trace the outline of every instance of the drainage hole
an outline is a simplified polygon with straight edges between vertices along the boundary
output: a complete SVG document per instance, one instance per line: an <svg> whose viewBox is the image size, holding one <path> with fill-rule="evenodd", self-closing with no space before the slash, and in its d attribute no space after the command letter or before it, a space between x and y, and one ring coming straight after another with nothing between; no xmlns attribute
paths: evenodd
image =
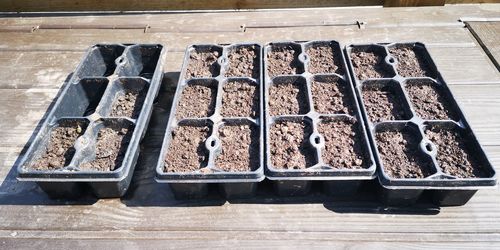
<svg viewBox="0 0 500 250"><path fill-rule="evenodd" d="M390 57L388 61L391 63L394 63L395 61L396 60L392 57Z"/></svg>
<svg viewBox="0 0 500 250"><path fill-rule="evenodd" d="M432 145L430 143L426 143L425 147L427 151L431 152L433 149Z"/></svg>
<svg viewBox="0 0 500 250"><path fill-rule="evenodd" d="M321 141L319 136L317 136L314 138L314 142L317 144L320 144L320 140Z"/></svg>
<svg viewBox="0 0 500 250"><path fill-rule="evenodd" d="M122 59L121 57L118 62L120 64L122 64L124 61L123 57Z"/></svg>

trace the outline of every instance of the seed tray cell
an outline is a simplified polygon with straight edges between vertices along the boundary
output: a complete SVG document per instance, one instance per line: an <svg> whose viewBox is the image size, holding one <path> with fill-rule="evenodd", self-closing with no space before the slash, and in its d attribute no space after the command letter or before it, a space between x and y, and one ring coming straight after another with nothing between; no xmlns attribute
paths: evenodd
<svg viewBox="0 0 500 250"><path fill-rule="evenodd" d="M430 195L435 203L442 206L463 205L471 198L478 189L496 187L496 174L465 117L429 54L423 43L393 43L391 44L372 44L350 45L345 48L356 92L367 127L368 133L379 169L378 174L379 181L382 186L381 198L390 205L410 205L417 201L423 193ZM376 51L379 56L377 69L384 68L384 72L396 72L392 75L374 74L364 78L363 72L368 72L365 65L360 62L360 51ZM374 84L378 86L391 85L397 98L373 99L373 95L366 95L367 86ZM391 119L379 119L385 115L372 115L376 114L392 114Z"/></svg>
<svg viewBox="0 0 500 250"><path fill-rule="evenodd" d="M90 190L97 198L119 197L125 194L130 182L139 152L139 143L143 136L151 113L153 100L156 96L160 86L165 50L160 44L99 44L90 47L67 84L62 87L61 93L26 153L18 166L18 180L23 181L34 181L53 198L66 197L75 198Z"/></svg>
<svg viewBox="0 0 500 250"><path fill-rule="evenodd" d="M326 192L331 195L342 196L354 194L363 182L375 178L375 162L373 158L359 108L340 45L335 41L312 41L308 42L271 42L264 47L265 82L266 140L266 177L274 182L276 193L285 196L304 195L309 192L312 181L321 181Z"/></svg>
<svg viewBox="0 0 500 250"><path fill-rule="evenodd" d="M178 85L174 98L161 152L158 160L156 180L161 183L168 183L177 199L205 197L211 186L217 186L226 199L254 196L258 183L264 178L263 167L263 126L261 70L262 51L260 44L246 43L244 44L218 45L192 45L187 48Z"/></svg>

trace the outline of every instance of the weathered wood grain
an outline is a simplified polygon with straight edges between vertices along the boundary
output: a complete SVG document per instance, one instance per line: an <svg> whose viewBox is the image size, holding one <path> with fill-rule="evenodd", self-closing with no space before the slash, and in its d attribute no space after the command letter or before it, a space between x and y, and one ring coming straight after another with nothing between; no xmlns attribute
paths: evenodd
<svg viewBox="0 0 500 250"><path fill-rule="evenodd" d="M471 31L478 40L479 43L485 51L499 72L500 72L500 22L469 22L466 24L470 27Z"/></svg>

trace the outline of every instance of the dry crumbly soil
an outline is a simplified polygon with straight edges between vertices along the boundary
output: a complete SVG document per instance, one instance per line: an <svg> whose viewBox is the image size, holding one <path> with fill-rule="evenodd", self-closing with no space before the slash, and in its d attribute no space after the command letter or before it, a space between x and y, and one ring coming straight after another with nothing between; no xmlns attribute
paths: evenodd
<svg viewBox="0 0 500 250"><path fill-rule="evenodd" d="M283 169L304 169L313 166L315 163L315 156L314 158L315 151L309 143L310 130L310 126L305 124L304 122L296 122L280 121L271 126L269 139L271 163L274 168Z"/></svg>
<svg viewBox="0 0 500 250"><path fill-rule="evenodd" d="M248 125L225 125L219 131L219 135L221 142L222 149L220 154L216 158L215 164L219 169L230 172L246 172L254 170L259 167L259 138L256 129Z"/></svg>
<svg viewBox="0 0 500 250"><path fill-rule="evenodd" d="M146 97L147 92L148 88L144 88L140 91L134 90L128 90L123 93L119 94L115 99L113 103L110 116L115 117L128 117L134 119L138 117Z"/></svg>
<svg viewBox="0 0 500 250"><path fill-rule="evenodd" d="M165 165L164 172L193 172L199 170L205 166L208 159L208 152L205 146L205 141L209 135L210 131L208 127L178 126L172 133L172 137L165 160Z"/></svg>
<svg viewBox="0 0 500 250"><path fill-rule="evenodd" d="M436 145L437 151L437 160L440 168L447 174L455 176L459 178L463 178L488 177L488 173L483 169L481 163L474 154L474 153L469 150L466 139L457 132L453 130L435 129L428 129L425 133L427 138Z"/></svg>
<svg viewBox="0 0 500 250"><path fill-rule="evenodd" d="M329 73L336 73L340 75L344 74L342 65L342 61L340 56L341 51L337 51L333 46L329 45L318 45L309 47L306 52L309 57L309 66L308 71L313 74L317 74L322 73L322 74Z"/></svg>
<svg viewBox="0 0 500 250"><path fill-rule="evenodd" d="M246 81L242 80L232 80L223 85L223 91L222 103L221 112L222 117L256 117L258 110L258 95L257 86L253 85Z"/></svg>
<svg viewBox="0 0 500 250"><path fill-rule="evenodd" d="M346 121L337 121L339 122L330 121L328 122L323 122L318 125L318 132L323 135L325 142L325 147L321 154L324 162L334 168L342 169L343 168L352 169L367 168L369 164L369 160L363 160L365 155L363 145L362 146L361 134L356 127L356 124Z"/></svg>
<svg viewBox="0 0 500 250"><path fill-rule="evenodd" d="M358 51L356 52L352 52L351 55L352 64L355 70L357 78L361 80L372 78L390 78L394 76L394 73L390 69L390 65L387 65L384 60L384 56L378 55L374 52L368 51L367 52L363 51Z"/></svg>
<svg viewBox="0 0 500 250"><path fill-rule="evenodd" d="M183 89L177 109L176 114L176 119L193 118L198 118L207 117L213 114L215 108L216 100L216 94L217 90L215 86L207 86L195 84L190 84Z"/></svg>
<svg viewBox="0 0 500 250"><path fill-rule="evenodd" d="M401 98L396 95L395 91L389 88L383 87L385 88L367 88L362 91L363 101L369 117L372 122L378 122L392 120L400 120L409 119L410 116L405 109L403 104Z"/></svg>
<svg viewBox="0 0 500 250"><path fill-rule="evenodd" d="M96 153L94 161L84 163L79 166L83 170L112 171L120 167L124 158L133 133L133 127L131 126L127 128L116 128L106 127L99 130L97 138L96 147Z"/></svg>
<svg viewBox="0 0 500 250"><path fill-rule="evenodd" d="M381 159L383 163L384 170L391 178L424 178L432 174L432 161L426 158L420 150L419 145L420 142L416 136L414 136L408 132L388 131L376 133L376 138Z"/></svg>
<svg viewBox="0 0 500 250"><path fill-rule="evenodd" d="M398 47L394 47L389 49L390 54L391 54L398 60L397 67L398 74L404 77L434 77L424 57L415 50L414 50L412 46L400 46Z"/></svg>
<svg viewBox="0 0 500 250"><path fill-rule="evenodd" d="M268 68L268 75L271 77L279 75L287 75L298 74L302 73L300 68L302 63L298 59L299 51L295 50L292 46L273 46L271 50L267 55L268 61L267 70Z"/></svg>
<svg viewBox="0 0 500 250"><path fill-rule="evenodd" d="M75 153L74 144L77 138L85 133L85 126L77 121L71 121L56 127L51 131L49 141L47 146L40 156L32 163L28 167L29 169L36 170L53 170L61 168L68 165L71 161Z"/></svg>
<svg viewBox="0 0 500 250"><path fill-rule="evenodd" d="M239 47L229 53L228 57L229 61L229 67L225 75L227 77L251 77L255 79L259 79L259 61L257 57L257 50L255 46L245 46L243 47Z"/></svg>
<svg viewBox="0 0 500 250"><path fill-rule="evenodd" d="M305 83L296 82L292 82L288 83L279 83L272 85L269 90L269 111L271 116L284 115L288 115L303 114L307 113L308 106L308 102L306 94L306 87Z"/></svg>
<svg viewBox="0 0 500 250"><path fill-rule="evenodd" d="M188 79L195 77L214 77L218 75L220 70L219 66L217 62L218 57L222 54L216 50L212 50L210 51L193 51L190 53L188 66L186 70L186 74L185 78Z"/></svg>
<svg viewBox="0 0 500 250"><path fill-rule="evenodd" d="M339 79L332 79L324 80L324 79L320 81L318 80L312 82L311 89L313 100L315 110L319 113L324 114L353 114L353 101L349 93L349 89L346 85L346 83Z"/></svg>
<svg viewBox="0 0 500 250"><path fill-rule="evenodd" d="M457 118L448 102L436 87L433 83L426 83L424 84L407 84L406 87L409 97L417 114L423 119L428 120L456 120Z"/></svg>

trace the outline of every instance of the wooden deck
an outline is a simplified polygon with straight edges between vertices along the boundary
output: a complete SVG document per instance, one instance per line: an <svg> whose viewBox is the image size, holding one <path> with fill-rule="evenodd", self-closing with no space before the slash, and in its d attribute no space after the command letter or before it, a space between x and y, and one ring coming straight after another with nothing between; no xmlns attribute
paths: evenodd
<svg viewBox="0 0 500 250"><path fill-rule="evenodd" d="M36 249L82 248L193 248L197 247L278 248L331 247L380 249L421 248L500 248L500 194L497 189L480 191L466 206L442 208L388 209L375 202L343 202L316 195L297 199L281 199L274 197L263 197L248 201L229 202L213 199L196 202L176 201L167 186L155 183L151 160L157 153L173 87L176 83L184 50L190 43L226 43L248 41L335 39L343 43L407 41L421 41L427 44L434 59L461 105L493 164L500 170L500 73L471 33L459 19L464 18L497 21L500 16L500 5L483 5L407 8L298 9L249 12L135 14L90 16L0 17L0 249ZM89 197L73 202L50 200L36 185L16 181L15 165L20 154L65 80L75 67L87 47L95 43L127 42L162 43L168 47L165 79L148 133L143 143L144 151L136 170L130 192L122 199L95 200Z"/></svg>

